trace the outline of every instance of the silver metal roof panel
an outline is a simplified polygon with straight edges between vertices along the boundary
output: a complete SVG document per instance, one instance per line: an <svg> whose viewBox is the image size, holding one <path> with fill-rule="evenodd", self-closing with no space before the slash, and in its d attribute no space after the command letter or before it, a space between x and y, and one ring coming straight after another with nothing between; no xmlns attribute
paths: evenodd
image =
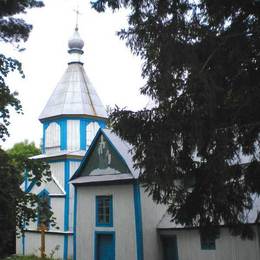
<svg viewBox="0 0 260 260"><path fill-rule="evenodd" d="M256 223L258 215L258 213L260 210L260 200L259 195L255 194L252 194L253 206L251 210L249 211L250 210L245 211L244 215L244 219L243 222L248 224L252 224ZM162 218L159 222L157 226L158 229L180 229L184 228L184 225L178 224L176 222L172 221L172 218L170 214L166 212L165 213Z"/></svg>
<svg viewBox="0 0 260 260"><path fill-rule="evenodd" d="M133 178L133 176L129 174L112 174L108 175L94 175L84 176L76 178L71 181L72 184L86 184L102 182L106 182L121 181L132 180Z"/></svg>
<svg viewBox="0 0 260 260"><path fill-rule="evenodd" d="M65 155L68 156L78 156L83 157L85 155L86 151L82 150L78 151L71 151L73 152L67 151L61 151L53 153L47 154L46 153L33 156L28 159L45 159L54 157L65 156Z"/></svg>
<svg viewBox="0 0 260 260"><path fill-rule="evenodd" d="M66 71L54 90L41 114L39 118L41 121L47 118L54 117L64 115L79 115L99 117L103 118L107 118L107 114L103 105L95 90L91 84L87 76L81 63L73 63L68 66Z"/></svg>

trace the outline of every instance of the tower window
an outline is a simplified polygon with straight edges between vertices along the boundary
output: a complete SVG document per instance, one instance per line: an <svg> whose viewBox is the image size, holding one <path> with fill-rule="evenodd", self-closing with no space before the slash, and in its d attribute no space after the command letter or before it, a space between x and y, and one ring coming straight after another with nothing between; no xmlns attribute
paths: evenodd
<svg viewBox="0 0 260 260"><path fill-rule="evenodd" d="M54 122L53 122L51 123L50 123L46 130L45 135L45 149L46 153L50 153L60 151L60 126L58 123Z"/></svg>
<svg viewBox="0 0 260 260"><path fill-rule="evenodd" d="M94 138L96 134L100 127L98 123L96 122L92 122L87 125L86 134L87 146L89 146Z"/></svg>
<svg viewBox="0 0 260 260"><path fill-rule="evenodd" d="M205 235L204 234L200 234L201 248L203 250L215 250L216 248L216 239Z"/></svg>
<svg viewBox="0 0 260 260"><path fill-rule="evenodd" d="M113 226L113 221L112 196L97 196L96 199L96 226Z"/></svg>

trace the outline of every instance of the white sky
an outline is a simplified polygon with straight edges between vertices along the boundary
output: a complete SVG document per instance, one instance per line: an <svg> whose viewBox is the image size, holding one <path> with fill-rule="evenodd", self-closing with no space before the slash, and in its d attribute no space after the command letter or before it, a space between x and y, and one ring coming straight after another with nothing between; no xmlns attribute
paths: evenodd
<svg viewBox="0 0 260 260"><path fill-rule="evenodd" d="M140 95L139 89L144 85L144 81L141 77L141 62L139 58L131 54L130 49L125 46L125 42L119 39L115 32L128 25L127 24L127 12L124 10L114 13L107 11L104 13L98 13L90 7L90 0L44 0L45 7L36 9L29 10L25 17L26 21L33 24L33 29L27 42L22 44L26 49L24 52L19 53L14 46L5 44L0 44L1 52L8 56L15 57L22 62L26 78L22 79L17 73L12 73L8 79L8 83L12 90L17 90L23 106L24 115L18 115L12 111L11 116L11 124L8 128L11 136L4 143L0 141L0 145L4 148L10 148L14 143L22 141L26 139L33 141L39 146L40 140L42 136L42 127L38 118L48 99L65 70L68 62L67 46L68 40L74 31L76 16L74 10L78 4L81 14L79 17L79 32L85 43L84 50L85 52L82 58L86 72L100 97L104 105L109 105L113 107L116 103L119 107L126 107L135 110L142 108L147 104L147 98Z"/></svg>

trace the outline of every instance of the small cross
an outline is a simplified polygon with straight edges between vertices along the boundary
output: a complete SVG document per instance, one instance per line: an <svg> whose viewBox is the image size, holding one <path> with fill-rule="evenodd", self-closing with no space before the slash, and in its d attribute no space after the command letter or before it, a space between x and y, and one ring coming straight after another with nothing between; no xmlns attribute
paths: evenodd
<svg viewBox="0 0 260 260"><path fill-rule="evenodd" d="M99 157L102 153L103 155L103 149L105 148L106 144L104 140L103 135L101 135L101 140L99 144L98 151Z"/></svg>
<svg viewBox="0 0 260 260"><path fill-rule="evenodd" d="M75 29L78 30L78 16L82 14L82 13L79 12L79 8L77 5L77 9L72 10L76 13L76 25Z"/></svg>

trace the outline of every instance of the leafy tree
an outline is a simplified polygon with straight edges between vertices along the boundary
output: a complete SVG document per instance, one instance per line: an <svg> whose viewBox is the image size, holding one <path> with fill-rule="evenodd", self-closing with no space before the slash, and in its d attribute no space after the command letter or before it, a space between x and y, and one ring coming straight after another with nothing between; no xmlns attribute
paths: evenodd
<svg viewBox="0 0 260 260"><path fill-rule="evenodd" d="M26 177L28 181L40 186L42 182L46 182L51 180L51 174L49 170L49 165L45 162L37 160L31 160L30 157L40 154L41 150L35 146L34 142L29 143L28 140L15 144L11 149L7 150L9 157L10 162L17 172L16 175L20 175L20 183L24 181ZM39 215L38 208L42 207L41 214L41 218L45 220L42 222L50 222L50 224L55 224L55 219L53 218L53 214L50 207L42 204L42 198L34 195L36 194L22 192L22 197L23 199L21 205L26 206L25 211L29 210L28 209L26 204L28 200L33 202L33 206L30 206L29 211L31 215L29 217L25 217L27 213L22 210L18 209L19 213L16 211L17 219L17 223L18 229L22 230L24 225L28 225L30 220L35 220L35 217ZM20 224L19 221L23 221Z"/></svg>
<svg viewBox="0 0 260 260"><path fill-rule="evenodd" d="M29 158L35 155L37 155L41 153L41 151L40 149L36 147L34 142L29 143L28 140L25 140L25 141L18 143L14 144L14 146L10 149L7 150L8 155L10 156L12 160L12 164L22 173L25 169L25 163L28 159Z"/></svg>
<svg viewBox="0 0 260 260"><path fill-rule="evenodd" d="M24 180L24 170L26 169L27 173L26 177L30 183L34 183L39 186L43 182L50 181L50 176L49 165L45 162L27 159L28 157L39 154L40 150L35 147L34 143L30 143L27 141L16 144L6 152L0 149L0 191L1 189L0 198L1 211L0 216L0 256L6 255L8 247L13 243L15 232L19 235L24 235L24 230L30 221L36 221L38 214L38 205L41 205L41 198L36 195L24 190L21 184ZM55 225L55 219L50 208L45 207L43 212L40 213L45 222L48 217L48 221L51 225Z"/></svg>
<svg viewBox="0 0 260 260"><path fill-rule="evenodd" d="M22 141L24 142L15 143L13 147L7 150L7 153L12 156L15 157L20 156L20 155L25 157L26 158L42 153L40 149L36 147L34 142L30 142L27 140Z"/></svg>
<svg viewBox="0 0 260 260"><path fill-rule="evenodd" d="M124 7L130 11L127 28L120 31L119 36L124 39L133 52L141 57L143 61L142 76L147 79L146 85L141 89L141 93L149 96L157 103L154 108L135 112L118 108L114 109L111 118L115 132L134 146L134 161L140 170L143 183L156 202L167 204L173 220L185 226L199 226L201 231L205 230L215 235L218 231L217 225L224 224L229 226L232 233L244 237L252 237L252 233L246 224L245 211L251 210L253 205L252 194L260 192L259 138L260 116L260 2L255 0L200 0L196 1L182 0L99 0L91 2L96 11L104 11L108 7L114 10Z"/></svg>

